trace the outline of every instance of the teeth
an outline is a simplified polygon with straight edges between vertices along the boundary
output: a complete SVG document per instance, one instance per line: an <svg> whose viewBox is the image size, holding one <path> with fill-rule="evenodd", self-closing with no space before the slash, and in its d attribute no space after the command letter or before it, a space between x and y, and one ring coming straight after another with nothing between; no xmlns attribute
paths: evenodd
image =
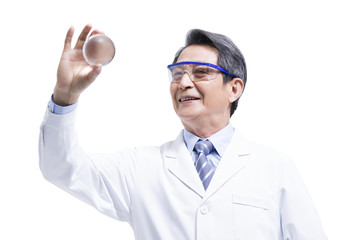
<svg viewBox="0 0 360 240"><path fill-rule="evenodd" d="M180 99L180 102L184 101L195 100L198 98L192 98L188 97L190 98L184 98Z"/></svg>

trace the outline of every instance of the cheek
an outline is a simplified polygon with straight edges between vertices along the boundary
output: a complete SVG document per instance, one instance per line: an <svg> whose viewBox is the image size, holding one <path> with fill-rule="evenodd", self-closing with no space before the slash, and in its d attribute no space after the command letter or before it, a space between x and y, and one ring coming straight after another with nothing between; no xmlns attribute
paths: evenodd
<svg viewBox="0 0 360 240"><path fill-rule="evenodd" d="M170 88L169 88L171 96L173 97L176 93L176 91L177 87L175 86L173 85L175 84L170 84Z"/></svg>
<svg viewBox="0 0 360 240"><path fill-rule="evenodd" d="M177 89L178 91L178 86L175 84L171 84L170 87L170 94L173 101L175 101L176 97Z"/></svg>
<svg viewBox="0 0 360 240"><path fill-rule="evenodd" d="M204 100L207 102L212 104L213 105L219 105L223 103L227 97L226 96L226 92L223 85L222 84L218 84L207 88L199 89L199 92L204 96Z"/></svg>

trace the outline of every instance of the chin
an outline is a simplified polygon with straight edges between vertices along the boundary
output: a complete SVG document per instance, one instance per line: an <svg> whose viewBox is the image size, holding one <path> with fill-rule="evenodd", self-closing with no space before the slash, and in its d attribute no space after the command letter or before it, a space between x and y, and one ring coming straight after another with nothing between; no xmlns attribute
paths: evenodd
<svg viewBox="0 0 360 240"><path fill-rule="evenodd" d="M193 121L200 118L201 114L194 111L190 111L192 112L185 112L187 113L181 112L177 112L177 114L181 121L186 122Z"/></svg>
<svg viewBox="0 0 360 240"><path fill-rule="evenodd" d="M196 117L192 114L177 114L180 119L183 120L191 120L195 118Z"/></svg>

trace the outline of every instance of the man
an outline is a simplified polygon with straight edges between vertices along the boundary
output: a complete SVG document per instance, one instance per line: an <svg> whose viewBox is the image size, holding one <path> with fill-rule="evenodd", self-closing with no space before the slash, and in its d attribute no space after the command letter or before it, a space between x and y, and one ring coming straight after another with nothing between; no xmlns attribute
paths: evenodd
<svg viewBox="0 0 360 240"><path fill-rule="evenodd" d="M207 240L211 239L286 240L320 240L325 239L318 216L309 196L292 162L282 155L270 149L246 141L230 124L230 118L235 110L246 83L246 68L244 59L238 48L225 36L198 30L189 31L185 47L177 53L173 63L168 66L171 80L170 89L174 109L185 128L174 141L170 141L159 147L142 147L111 154L90 155L83 152L77 140L74 127L77 102L82 91L93 82L101 70L101 66L89 66L84 60L80 51L92 27L88 24L80 35L75 47L71 50L71 42L74 30L70 28L66 37L64 50L60 61L54 93L41 128L40 139L40 167L45 178L80 199L90 204L106 215L122 221L127 221L133 228L136 239L188 239Z"/></svg>

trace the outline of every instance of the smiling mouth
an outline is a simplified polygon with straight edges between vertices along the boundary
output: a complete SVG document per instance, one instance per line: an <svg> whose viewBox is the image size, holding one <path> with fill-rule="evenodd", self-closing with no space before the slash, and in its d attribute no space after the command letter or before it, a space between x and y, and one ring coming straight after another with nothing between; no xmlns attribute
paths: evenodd
<svg viewBox="0 0 360 240"><path fill-rule="evenodd" d="M201 98L190 97L187 97L179 99L179 102L184 102L189 101L198 100Z"/></svg>

